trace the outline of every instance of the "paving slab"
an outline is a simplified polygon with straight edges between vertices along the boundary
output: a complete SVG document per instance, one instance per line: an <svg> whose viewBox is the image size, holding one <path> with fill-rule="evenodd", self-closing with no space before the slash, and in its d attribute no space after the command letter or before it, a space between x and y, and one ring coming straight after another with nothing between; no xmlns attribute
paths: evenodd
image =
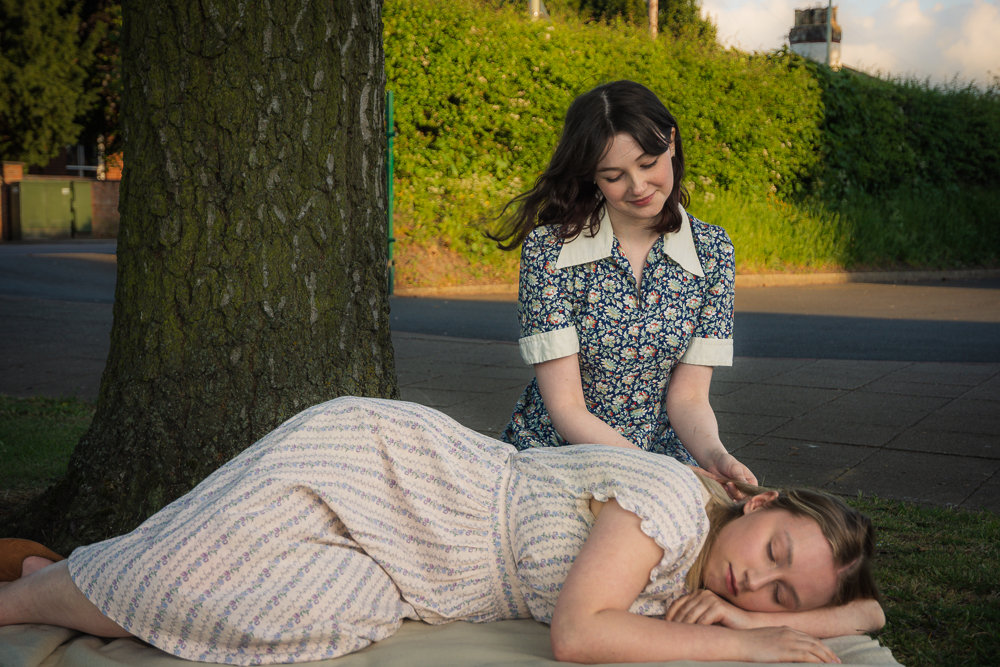
<svg viewBox="0 0 1000 667"><path fill-rule="evenodd" d="M922 382L894 379L890 377L883 377L869 384L859 388L859 392L880 393L888 393L918 396L936 396L952 398L962 395L969 391L969 385L963 384L948 384L929 380Z"/></svg>
<svg viewBox="0 0 1000 667"><path fill-rule="evenodd" d="M737 382L717 380L713 377L710 388L710 396L720 396L725 395L752 385L748 382Z"/></svg>
<svg viewBox="0 0 1000 667"><path fill-rule="evenodd" d="M946 405L930 414L920 421L917 425L928 430L962 433L975 433L991 435L1000 438L1000 402L977 399L968 399L963 396L955 399Z"/></svg>
<svg viewBox="0 0 1000 667"><path fill-rule="evenodd" d="M836 398L828 403L811 410L808 414L809 418L837 421L847 420L860 423L891 426L911 426L933 412L947 405L952 399L937 397L914 396L894 394L853 392Z"/></svg>
<svg viewBox="0 0 1000 667"><path fill-rule="evenodd" d="M860 493L931 505L960 506L988 481L1000 468L1000 461L922 453L887 450L879 450L859 465L850 469L837 478L828 490L847 495Z"/></svg>
<svg viewBox="0 0 1000 667"><path fill-rule="evenodd" d="M720 431L729 432L759 436L773 431L780 426L788 422L790 418L770 415L735 413L725 412L716 408L715 412Z"/></svg>
<svg viewBox="0 0 1000 667"><path fill-rule="evenodd" d="M808 364L813 363L814 359L760 358L739 356L734 358L733 366L715 368L713 374L713 381L740 382L755 383Z"/></svg>
<svg viewBox="0 0 1000 667"><path fill-rule="evenodd" d="M768 459L759 459L748 455L740 458L741 462L748 466L754 473L761 485L776 488L781 488L795 486L804 486L816 488L826 488L831 482L844 473L846 469L825 465L812 465L804 463L783 461L775 461Z"/></svg>
<svg viewBox="0 0 1000 667"><path fill-rule="evenodd" d="M757 435L730 431L720 430L719 434L721 440L729 452L731 452L739 458L738 452L742 451L745 447L756 441L760 437Z"/></svg>
<svg viewBox="0 0 1000 667"><path fill-rule="evenodd" d="M845 420L832 420L827 417L815 416L809 414L790 421L773 431L769 435L793 439L814 440L821 442L879 447L888 443L902 431L902 427L858 422L850 420L850 415L845 415Z"/></svg>
<svg viewBox="0 0 1000 667"><path fill-rule="evenodd" d="M813 362L765 379L766 384L789 385L799 387L807 387L841 389L856 389L888 375L907 366L910 362L855 360L840 360L820 359Z"/></svg>
<svg viewBox="0 0 1000 667"><path fill-rule="evenodd" d="M1000 459L1000 439L993 435L933 430L918 426L907 429L885 445L885 449L895 449L908 451L934 453L960 457L975 457L991 459Z"/></svg>
<svg viewBox="0 0 1000 667"><path fill-rule="evenodd" d="M1000 513L1000 473L994 475L985 482L964 501L961 505L962 508L975 511L978 510L987 510L996 513Z"/></svg>
<svg viewBox="0 0 1000 667"><path fill-rule="evenodd" d="M799 416L820 405L825 404L844 394L842 390L758 383L712 399L711 403L717 411L792 417Z"/></svg>
<svg viewBox="0 0 1000 667"><path fill-rule="evenodd" d="M906 381L918 383L938 383L956 385L976 386L996 376L1000 371L1000 364L945 363L923 362L915 362L886 376L886 380L899 381Z"/></svg>
<svg viewBox="0 0 1000 667"><path fill-rule="evenodd" d="M970 398L997 401L1000 401L1000 375L993 377L972 389L968 393L964 394L964 398Z"/></svg>
<svg viewBox="0 0 1000 667"><path fill-rule="evenodd" d="M752 444L742 450L755 458L774 462L804 464L825 467L832 467L845 470L858 465L878 450L874 448L808 440L803 440L770 436L760 436L754 440Z"/></svg>

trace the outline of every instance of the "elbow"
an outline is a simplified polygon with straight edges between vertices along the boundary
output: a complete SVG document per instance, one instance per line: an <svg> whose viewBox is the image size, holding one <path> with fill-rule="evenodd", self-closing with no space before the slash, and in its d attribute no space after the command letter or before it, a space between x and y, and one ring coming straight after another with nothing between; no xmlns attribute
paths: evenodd
<svg viewBox="0 0 1000 667"><path fill-rule="evenodd" d="M551 640L551 647L554 659L559 662L584 663L589 663L593 661L587 658L586 652L582 650L579 644L562 640L557 640L554 635Z"/></svg>
<svg viewBox="0 0 1000 667"><path fill-rule="evenodd" d="M550 631L550 644L554 659L559 662L590 663L594 662L585 645L585 634L574 630L571 624L563 622L561 623L555 618Z"/></svg>

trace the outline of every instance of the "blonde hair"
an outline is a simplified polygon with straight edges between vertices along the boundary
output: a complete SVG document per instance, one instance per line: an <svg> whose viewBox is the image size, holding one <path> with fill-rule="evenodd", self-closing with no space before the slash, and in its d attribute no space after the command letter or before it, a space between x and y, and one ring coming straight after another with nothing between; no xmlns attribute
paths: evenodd
<svg viewBox="0 0 1000 667"><path fill-rule="evenodd" d="M840 570L838 586L829 606L842 605L857 599L881 599L870 567L874 556L876 538L873 524L867 516L850 507L836 496L813 489L777 489L778 496L763 506L765 510L785 510L796 516L803 516L815 520L832 548L835 566ZM706 508L710 524L709 533L703 547L685 580L688 590L695 591L703 586L703 571L707 557L721 529L730 522L744 514L744 502L738 503L730 498L721 484L702 475L697 476L710 495ZM737 489L749 498L771 490L733 480Z"/></svg>

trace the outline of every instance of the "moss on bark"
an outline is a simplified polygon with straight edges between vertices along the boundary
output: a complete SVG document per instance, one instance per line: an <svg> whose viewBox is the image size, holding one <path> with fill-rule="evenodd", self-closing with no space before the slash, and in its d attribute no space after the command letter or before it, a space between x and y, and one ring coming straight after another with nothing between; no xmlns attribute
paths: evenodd
<svg viewBox="0 0 1000 667"><path fill-rule="evenodd" d="M60 551L127 531L190 488L232 456L305 407L343 394L394 397L397 392L390 335L386 281L384 81L381 4L378 0L262 2L172 0L160 4L134 1L123 5L123 119L126 161L122 184L117 290L110 352L92 425L75 450L67 476L30 508L9 520L1 532L41 538Z"/></svg>

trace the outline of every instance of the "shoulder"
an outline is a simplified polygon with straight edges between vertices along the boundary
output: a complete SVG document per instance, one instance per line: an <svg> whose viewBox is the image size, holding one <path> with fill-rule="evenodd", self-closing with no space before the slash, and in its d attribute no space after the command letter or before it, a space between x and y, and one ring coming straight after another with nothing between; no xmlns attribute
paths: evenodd
<svg viewBox="0 0 1000 667"><path fill-rule="evenodd" d="M696 250L706 273L710 273L725 269L734 270L735 248L725 229L720 226L709 224L688 214L692 229L692 234Z"/></svg>
<svg viewBox="0 0 1000 667"><path fill-rule="evenodd" d="M732 241L723 227L710 224L699 219L688 213L688 217L692 228L692 234L697 248L705 247L708 250L732 251L733 247Z"/></svg>
<svg viewBox="0 0 1000 667"><path fill-rule="evenodd" d="M557 228L550 225L543 225L532 230L522 243L522 259L547 261L556 259L563 245L563 240L557 236Z"/></svg>

